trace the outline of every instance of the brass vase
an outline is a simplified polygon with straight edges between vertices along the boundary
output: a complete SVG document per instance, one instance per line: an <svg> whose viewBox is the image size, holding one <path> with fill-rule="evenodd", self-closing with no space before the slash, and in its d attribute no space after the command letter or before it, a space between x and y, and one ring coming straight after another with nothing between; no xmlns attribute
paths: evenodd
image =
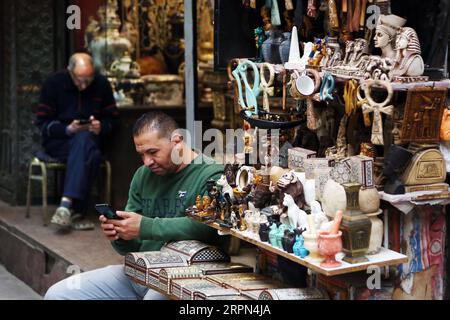
<svg viewBox="0 0 450 320"><path fill-rule="evenodd" d="M368 250L371 231L371 222L367 216L360 211L359 206L359 190L361 186L359 183L347 183L343 185L346 193L347 205L340 228L342 232L342 244L343 248L342 251L346 254L342 260L352 264L356 263L367 262L368 260L365 256Z"/></svg>

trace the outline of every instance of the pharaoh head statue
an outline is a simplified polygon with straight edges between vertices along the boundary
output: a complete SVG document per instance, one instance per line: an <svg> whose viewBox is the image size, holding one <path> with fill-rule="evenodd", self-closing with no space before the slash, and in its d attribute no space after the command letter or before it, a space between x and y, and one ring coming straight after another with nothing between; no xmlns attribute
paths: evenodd
<svg viewBox="0 0 450 320"><path fill-rule="evenodd" d="M387 57L392 58L393 54L393 49L392 49L395 45L395 39L398 29L402 27L406 22L406 20L398 16L394 15L380 15L376 29L374 40L375 47L381 48L382 52L382 57Z"/></svg>

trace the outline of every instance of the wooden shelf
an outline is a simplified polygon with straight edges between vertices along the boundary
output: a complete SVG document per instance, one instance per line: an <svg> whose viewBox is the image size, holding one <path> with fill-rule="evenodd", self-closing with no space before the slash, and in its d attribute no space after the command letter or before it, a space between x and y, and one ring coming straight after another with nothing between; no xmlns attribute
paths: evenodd
<svg viewBox="0 0 450 320"><path fill-rule="evenodd" d="M336 260L342 262L342 266L335 268L325 268L320 266L320 263L312 262L308 261L308 259L303 259L295 255L273 246L267 242L262 242L247 236L245 233L234 229L223 228L214 222L207 225L221 231L222 234L229 234L242 240L253 244L268 251L272 252L311 269L316 272L328 276L332 276L365 270L370 266L380 266L378 267L393 265L398 265L407 262L408 258L407 256L385 248L381 248L380 253L373 255L366 255L369 261L367 262L352 264L342 261L343 254L337 254Z"/></svg>

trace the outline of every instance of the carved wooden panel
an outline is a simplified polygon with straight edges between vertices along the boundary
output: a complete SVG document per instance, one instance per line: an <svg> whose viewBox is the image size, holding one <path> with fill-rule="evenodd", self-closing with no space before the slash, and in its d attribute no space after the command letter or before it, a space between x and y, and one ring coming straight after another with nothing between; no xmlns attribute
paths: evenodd
<svg viewBox="0 0 450 320"><path fill-rule="evenodd" d="M440 123L442 118L442 114L446 103L447 88L432 88L422 87L408 90L407 99L405 106L401 132L401 138L402 142L439 142Z"/></svg>

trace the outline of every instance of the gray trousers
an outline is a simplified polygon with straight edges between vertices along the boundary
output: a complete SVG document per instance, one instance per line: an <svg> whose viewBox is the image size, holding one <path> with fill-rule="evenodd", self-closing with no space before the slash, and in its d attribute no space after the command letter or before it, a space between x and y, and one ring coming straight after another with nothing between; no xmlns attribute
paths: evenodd
<svg viewBox="0 0 450 320"><path fill-rule="evenodd" d="M163 295L142 285L137 284L128 278L125 274L123 265L111 265L106 267L74 275L63 280L55 284L45 293L45 300L143 300L166 300L167 298Z"/></svg>

